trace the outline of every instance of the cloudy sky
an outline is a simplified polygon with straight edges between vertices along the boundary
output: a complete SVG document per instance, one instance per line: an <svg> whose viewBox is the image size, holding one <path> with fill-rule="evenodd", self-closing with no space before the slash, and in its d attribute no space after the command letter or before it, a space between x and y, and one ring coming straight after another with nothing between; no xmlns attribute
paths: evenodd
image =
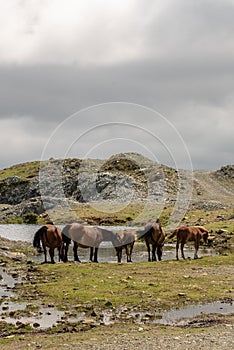
<svg viewBox="0 0 234 350"><path fill-rule="evenodd" d="M233 164L234 136L234 0L127 0L123 1L109 0L0 0L0 146L1 152L0 169L17 163L51 157L62 157L67 156L104 158L123 151L135 151L165 164L187 168L191 165L195 169L216 169L225 164Z"/></svg>

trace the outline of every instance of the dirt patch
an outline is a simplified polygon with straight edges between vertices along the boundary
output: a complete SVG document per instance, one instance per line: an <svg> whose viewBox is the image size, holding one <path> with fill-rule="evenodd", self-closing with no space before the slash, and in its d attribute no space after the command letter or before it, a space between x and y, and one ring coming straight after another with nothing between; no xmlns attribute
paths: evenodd
<svg viewBox="0 0 234 350"><path fill-rule="evenodd" d="M36 348L65 349L112 349L119 346L134 350L139 348L150 349L196 349L199 343L203 349L226 349L233 344L233 316L208 315L202 314L192 319L188 320L182 325L172 327L154 323L152 316L175 307L220 300L233 302L233 255L209 257L196 260L176 261L165 261L153 263L120 264L114 263L106 263L94 264L89 263L79 264L72 263L39 265L29 261L30 254L27 253L28 244L23 245L3 239L1 251L17 252L17 244L19 251L26 250L27 260L18 261L8 258L4 261L6 272L20 283L13 283L10 289L14 294L14 300L18 302L26 301L34 307L28 308L26 316L38 313L37 307L44 306L52 309L57 307L65 312L65 317L56 326L41 330L38 321L31 325L26 322L16 321L14 325L10 325L3 320L0 324L1 339L0 344L2 349L32 349ZM115 314L120 307L122 311L113 324L106 326L103 321L103 310L108 310ZM143 312L144 316L139 323L132 313ZM83 313L83 317L79 321L75 320L71 321L72 315ZM22 312L14 315L22 317ZM6 316L11 311L6 309Z"/></svg>
<svg viewBox="0 0 234 350"><path fill-rule="evenodd" d="M234 344L233 333L234 316L220 318L217 322L209 322L210 327L189 328L173 327L145 326L140 327L137 325L125 325L119 324L111 326L104 326L100 328L94 328L90 329L85 332L75 333L76 332L51 334L39 333L32 335L28 334L17 336L9 337L1 340L1 349L8 350L17 349L21 350L30 349L46 349L57 350L61 349L98 350L112 350L115 348L133 350L139 349L150 350L168 349L169 350L179 350L184 349L195 350L199 349L208 350L212 349L219 350L228 350L232 348Z"/></svg>

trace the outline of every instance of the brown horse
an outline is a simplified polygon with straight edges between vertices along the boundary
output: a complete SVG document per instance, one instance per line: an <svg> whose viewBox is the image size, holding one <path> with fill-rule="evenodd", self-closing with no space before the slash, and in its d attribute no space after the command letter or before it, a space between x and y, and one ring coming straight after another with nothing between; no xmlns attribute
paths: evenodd
<svg viewBox="0 0 234 350"><path fill-rule="evenodd" d="M48 247L51 260L51 263L55 263L54 258L54 249L56 248L58 249L59 257L59 261L64 259L63 258L63 246L62 233L60 229L55 226L51 224L47 224L43 226L35 233L34 237L33 242L34 249L35 247L39 253L44 252L44 256L45 258L44 263L47 263L47 252L46 248ZM41 248L41 244L42 242L42 246ZM43 246L43 251L42 249Z"/></svg>
<svg viewBox="0 0 234 350"><path fill-rule="evenodd" d="M181 254L183 259L185 259L183 248L184 248L185 243L189 242L194 241L194 249L195 247L194 259L198 259L198 255L197 255L200 243L201 238L203 238L204 242L207 243L208 241L208 230L201 226L194 226L190 227L184 226L180 226L174 230L172 234L168 237L169 239L175 236L176 236L177 240L176 245L176 259L179 260L178 254L179 246L180 243L181 247Z"/></svg>
<svg viewBox="0 0 234 350"><path fill-rule="evenodd" d="M135 233L129 230L125 230L122 234L119 235L121 243L121 246L117 249L116 250L117 252L118 262L121 262L122 256L122 251L124 248L127 256L127 262L132 262L132 260L131 258L134 245L136 238L136 237Z"/></svg>
<svg viewBox="0 0 234 350"><path fill-rule="evenodd" d="M98 227L88 227L78 223L73 223L65 226L62 232L63 241L65 244L64 261L67 261L67 254L69 246L72 240L74 244L73 246L74 258L75 261L80 262L78 255L78 246L84 248L90 248L90 261L98 262L98 249L100 245L103 241L111 241L117 252L120 248L121 243L118 235L114 234L112 231Z"/></svg>
<svg viewBox="0 0 234 350"><path fill-rule="evenodd" d="M159 222L158 221L154 223L148 223L145 227L143 231L138 231L137 233L139 238L144 238L147 247L148 253L148 260L150 263L151 259L150 245L152 245L152 261L156 261L157 260L156 255L156 249L157 251L158 260L161 261L162 255L162 251L165 239L165 233Z"/></svg>

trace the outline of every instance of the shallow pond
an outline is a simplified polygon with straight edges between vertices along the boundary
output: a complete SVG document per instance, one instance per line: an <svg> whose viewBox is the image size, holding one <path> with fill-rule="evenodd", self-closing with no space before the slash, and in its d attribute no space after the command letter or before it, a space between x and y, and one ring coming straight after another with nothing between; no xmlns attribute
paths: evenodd
<svg viewBox="0 0 234 350"><path fill-rule="evenodd" d="M33 241L33 237L35 233L41 226L39 225L21 225L0 225L0 236L11 240L31 242ZM114 249L110 242L104 242L100 245L98 256L99 262L116 262L116 254ZM132 257L133 262L142 262L148 260L148 255L145 244L140 242L134 244L134 249ZM165 244L162 259L165 260L170 260L175 259L175 245L169 244ZM217 255L218 253L213 249L200 246L199 253L200 257L204 256ZM79 248L79 256L81 261L84 262L89 260L89 249L85 249ZM194 251L193 244L184 247L185 256L193 258ZM115 232L126 229L126 227L122 226L108 226L108 229L112 230ZM34 262L43 262L43 254L33 257ZM69 260L73 260L73 255L72 248L70 245L68 256ZM123 251L123 262L127 260L124 252ZM61 230L64 226L60 226Z"/></svg>
<svg viewBox="0 0 234 350"><path fill-rule="evenodd" d="M33 305L26 302L15 302L9 299L15 296L12 290L11 290L16 284L21 282L19 278L15 278L10 275L2 268L0 268L1 283L0 284L0 293L2 301L0 305L0 320L18 326L22 324L26 325L26 324L39 329L46 329L57 325L60 323L78 323L86 322L88 316L83 312L77 312L74 310L71 312L57 310L53 305L43 305L37 308ZM113 324L121 320L123 321L130 320L137 324L145 324L143 323L184 326L187 325L194 317L211 314L226 315L234 312L234 306L233 302L224 302L216 301L216 302L185 307L185 308L171 310L166 312L156 313L139 312L128 308L112 309L105 310L100 313L97 320L93 319L93 323L109 325Z"/></svg>

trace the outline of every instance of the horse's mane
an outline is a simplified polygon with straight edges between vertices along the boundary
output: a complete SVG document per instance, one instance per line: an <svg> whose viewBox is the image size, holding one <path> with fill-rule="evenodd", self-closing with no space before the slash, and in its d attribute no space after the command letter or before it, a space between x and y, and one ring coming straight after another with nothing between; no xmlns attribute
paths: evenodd
<svg viewBox="0 0 234 350"><path fill-rule="evenodd" d="M39 253L40 252L42 251L42 250L40 241L42 236L47 230L47 226L45 225L41 227L35 234L33 240L33 247L37 249Z"/></svg>
<svg viewBox="0 0 234 350"><path fill-rule="evenodd" d="M146 224L144 230L140 231L137 232L137 237L140 238L144 238L150 235L151 235L155 225L157 225L159 229L161 235L164 235L164 233L161 225L159 221L159 219L157 219L156 222L152 223L151 222Z"/></svg>

